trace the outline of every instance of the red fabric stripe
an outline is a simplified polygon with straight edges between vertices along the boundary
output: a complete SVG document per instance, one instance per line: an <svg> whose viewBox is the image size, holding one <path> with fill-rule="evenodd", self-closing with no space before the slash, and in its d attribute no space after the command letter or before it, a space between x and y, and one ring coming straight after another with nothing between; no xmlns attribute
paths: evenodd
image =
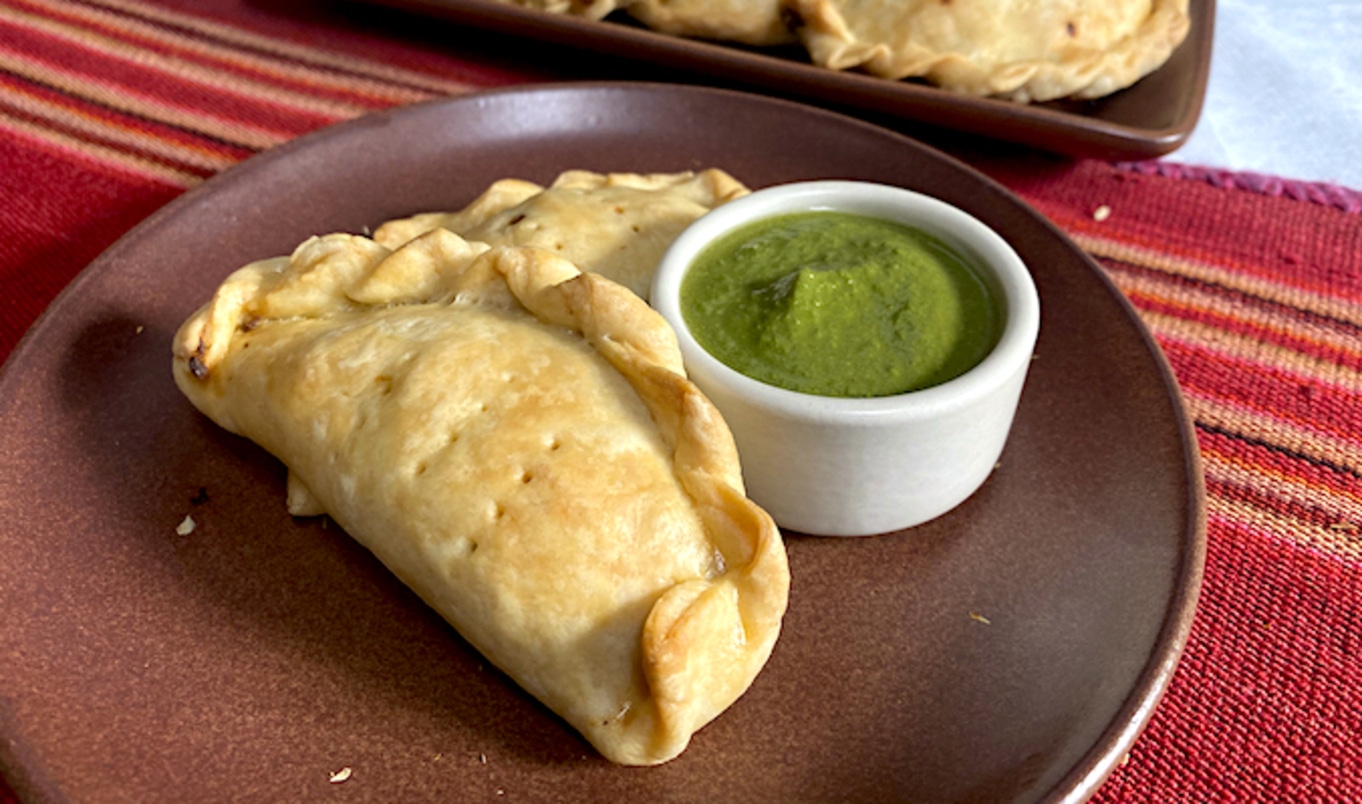
<svg viewBox="0 0 1362 804"><path fill-rule="evenodd" d="M1332 466L1295 452L1286 447L1259 439L1247 434L1219 430L1212 425L1198 426L1197 437L1204 455L1231 460L1259 470L1265 481L1257 487L1271 494L1277 490L1269 478L1274 474L1297 478L1313 486L1332 490L1362 503L1362 475L1340 467ZM1307 518L1311 522L1327 526L1339 522L1338 512L1326 511L1323 516ZM1280 513L1288 513L1288 508L1281 508Z"/></svg>
<svg viewBox="0 0 1362 804"><path fill-rule="evenodd" d="M1282 347L1308 357L1329 361L1354 370L1362 370L1362 351L1355 347L1362 346L1362 340L1352 343L1352 349L1295 335L1280 328L1274 328L1261 322L1251 321L1142 293L1138 290L1130 290L1125 294L1140 309L1210 326L1264 343Z"/></svg>
<svg viewBox="0 0 1362 804"><path fill-rule="evenodd" d="M122 144L86 135L81 132L58 125L46 124L48 131L70 137L76 137L82 142L97 146L109 154L117 154L134 160L133 166L145 166L149 171L158 168L168 168L185 177L186 183L207 178L217 172L210 168L202 167L185 163L153 154L147 154ZM8 109L0 101L0 114L12 115L12 119L22 122L29 123L35 122L23 113ZM111 155L110 160L119 158Z"/></svg>
<svg viewBox="0 0 1362 804"><path fill-rule="evenodd" d="M1263 511L1319 528L1329 528L1344 522L1334 511L1320 506L1312 506L1297 500L1290 500L1277 496L1267 489L1220 481L1211 476L1206 482L1208 492L1220 499L1246 504ZM1346 532L1340 531L1335 534L1340 540L1351 540L1355 538ZM1310 467L1316 475L1323 475L1327 470L1319 467Z"/></svg>
<svg viewBox="0 0 1362 804"><path fill-rule="evenodd" d="M163 103L185 109L200 110L220 119L244 122L259 129L273 133L281 139L292 137L334 121L340 117L285 107L272 102L245 97L223 89L181 79L151 67L100 54L29 29L6 25L0 21L0 47L52 68L84 76L109 92L154 98Z"/></svg>
<svg viewBox="0 0 1362 804"><path fill-rule="evenodd" d="M573 57L574 63L553 64L540 57L547 47L536 42L495 35L474 27L445 24L391 10L367 10L353 5L339 12L328 4L291 0L257 4L235 0L157 0L156 5L293 43L358 56L376 62L481 87L494 87L523 82L564 80L589 56L580 52L563 51L561 55Z"/></svg>
<svg viewBox="0 0 1362 804"><path fill-rule="evenodd" d="M268 72L237 60L224 59L143 35L131 30L110 25L102 25L75 18L49 6L25 5L26 10L79 26L147 52L187 62L206 66L223 72L317 97L361 104L370 109L382 109L394 102L385 95L364 90L353 84L349 86L328 86L321 83ZM178 31L184 35L204 42L208 39L191 31ZM313 72L331 73L336 71L313 66ZM273 62L284 62L284 59L272 58Z"/></svg>
<svg viewBox="0 0 1362 804"><path fill-rule="evenodd" d="M1328 510L1303 504L1297 501L1283 499L1256 488L1208 479L1206 489L1220 499L1248 506L1257 511L1291 520L1303 527L1329 528L1340 523L1339 519ZM1275 532L1272 537L1300 543L1303 546L1313 544L1314 540L1289 538L1289 533ZM1345 555L1346 549L1332 550L1327 545L1319 550L1322 554L1339 553L1342 560L1351 560L1350 556ZM1334 535L1340 540L1353 540L1352 536L1341 531Z"/></svg>
<svg viewBox="0 0 1362 804"><path fill-rule="evenodd" d="M1362 584L1358 584L1358 566L1265 534L1242 524L1212 519L1204 584L1191 637L1168 694L1133 749L1129 763L1117 769L1093 800L1102 804L1141 802L1204 804L1211 802L1362 801L1362 741L1362 709L1356 704L1362 684Z"/></svg>
<svg viewBox="0 0 1362 804"><path fill-rule="evenodd" d="M14 345L48 303L93 259L136 224L179 193L179 189L106 167L77 153L53 148L27 137L0 136L0 232L0 286L6 289L0 296L0 362L8 357Z"/></svg>
<svg viewBox="0 0 1362 804"><path fill-rule="evenodd" d="M1162 347L1182 387L1189 393L1208 398L1230 401L1239 406L1284 420L1362 448L1362 405L1358 405L1355 391L1314 381L1276 368L1198 349L1172 339L1163 339Z"/></svg>
<svg viewBox="0 0 1362 804"><path fill-rule="evenodd" d="M174 145L232 160L239 161L255 153L254 149L222 141L207 135L123 112L84 98L13 75L0 72L0 93L7 95L26 95L103 123L147 135Z"/></svg>
<svg viewBox="0 0 1362 804"><path fill-rule="evenodd" d="M1169 287L1155 296L1137 289L1127 291L1127 296L1141 309L1202 323L1296 351L1306 355L1352 368L1362 369L1362 328L1350 322L1329 318L1270 300L1170 273L1105 258L1101 264L1114 275L1152 277ZM1198 306L1197 299L1178 297L1178 286L1211 296L1245 317L1237 318L1230 314ZM1296 334L1306 325L1320 335ZM1335 338L1337 343L1327 343L1320 339L1325 332ZM1250 314L1266 320L1249 320Z"/></svg>
<svg viewBox="0 0 1362 804"><path fill-rule="evenodd" d="M143 151L136 147L117 142L111 139L88 133L63 123L47 120L34 116L23 110L9 106L0 96L0 113L17 120L40 125L50 131L65 135L81 141L93 144L148 162L169 167L204 179L217 172L209 168L201 167Z"/></svg>
<svg viewBox="0 0 1362 804"><path fill-rule="evenodd" d="M1336 297L1357 299L1362 293L1362 229L1355 214L1281 197L1251 192L1220 189L1208 183L1138 173L1092 159L1074 163L1039 155L1021 155L1004 149L996 153L971 154L970 161L1027 198L1071 232L1081 232L1199 260L1282 285ZM1111 215L1099 223L1091 215L1101 204L1110 207Z"/></svg>

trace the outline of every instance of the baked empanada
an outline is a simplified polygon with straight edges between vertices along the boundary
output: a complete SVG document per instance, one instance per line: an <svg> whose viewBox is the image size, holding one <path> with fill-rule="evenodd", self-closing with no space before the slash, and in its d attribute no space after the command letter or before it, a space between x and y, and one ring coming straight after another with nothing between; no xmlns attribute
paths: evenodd
<svg viewBox="0 0 1362 804"><path fill-rule="evenodd" d="M453 231L466 239L496 246L535 246L563 256L584 271L596 273L624 285L647 300L656 267L667 247L690 223L713 208L749 192L747 188L723 170L709 169L697 173L645 174L620 173L602 174L579 170L563 172L547 189L521 180L503 180L493 184L471 204L458 212L430 212L384 223L374 232L374 240L392 249L422 233L438 227Z"/></svg>
<svg viewBox="0 0 1362 804"><path fill-rule="evenodd" d="M620 4L615 0L495 0L503 4L519 6L549 13L579 16L589 19L601 19L616 9Z"/></svg>
<svg viewBox="0 0 1362 804"><path fill-rule="evenodd" d="M679 755L695 732L746 691L772 651L787 602L789 574L781 536L769 516L745 497L735 447L719 412L685 377L673 331L636 294L547 252L530 248L490 248L436 228L394 252L366 238L341 234L309 239L290 256L250 264L231 275L175 335L173 370L177 384L196 407L227 430L253 439L289 467L288 505L298 515L326 512L452 624L470 644L583 734L607 759L626 764L657 764Z"/></svg>
<svg viewBox="0 0 1362 804"><path fill-rule="evenodd" d="M790 5L804 25L799 32L815 64L837 70L859 68L874 75L894 79L919 77L948 90L974 95L1003 97L1022 102L1101 97L1128 86L1162 65L1189 32L1188 0L790 0Z"/></svg>
<svg viewBox="0 0 1362 804"><path fill-rule="evenodd" d="M758 46L785 44L796 41L796 37L783 18L784 0L496 0L504 3L551 13L599 20L620 8L651 29L666 34L735 42Z"/></svg>
<svg viewBox="0 0 1362 804"><path fill-rule="evenodd" d="M658 32L672 35L734 42L755 46L770 46L793 43L799 41L784 17L785 0L625 0L621 4L628 14Z"/></svg>

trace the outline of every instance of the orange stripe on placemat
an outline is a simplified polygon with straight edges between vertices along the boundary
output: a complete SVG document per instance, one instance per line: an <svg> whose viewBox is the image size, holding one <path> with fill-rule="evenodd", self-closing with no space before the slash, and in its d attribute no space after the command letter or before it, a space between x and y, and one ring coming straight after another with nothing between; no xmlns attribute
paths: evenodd
<svg viewBox="0 0 1362 804"><path fill-rule="evenodd" d="M1157 270L1108 259L1102 263L1114 281L1136 306L1146 311L1205 323L1252 340L1266 342L1315 358L1362 370L1362 327L1320 315L1275 301Z"/></svg>
<svg viewBox="0 0 1362 804"><path fill-rule="evenodd" d="M241 159L326 124L400 104L474 89L468 84L250 32L184 13L130 0L58 0L40 5L27 0L0 1L0 81L9 85L11 97L2 111L10 128L123 170L148 171L158 179L184 187Z"/></svg>
<svg viewBox="0 0 1362 804"><path fill-rule="evenodd" d="M0 131L6 132L7 136L21 135L43 143L47 145L142 177L146 179L186 189L203 181L203 176L151 160L144 157L102 144L89 141L0 111Z"/></svg>
<svg viewBox="0 0 1362 804"><path fill-rule="evenodd" d="M425 99L439 92L455 92L468 88L455 82L427 81L437 86L413 86L413 81L403 80L395 81L367 75L362 70L340 70L330 65L300 63L292 57L253 51L214 42L195 31L161 25L87 4L50 2L40 7L26 6L34 14L46 14L50 27L67 30L87 42L97 35L107 47L124 46L174 59L178 65L188 58L216 70L336 99L351 98L368 108L378 108Z"/></svg>
<svg viewBox="0 0 1362 804"><path fill-rule="evenodd" d="M1356 523L1362 528L1362 485L1356 482L1356 476L1351 477L1352 483L1343 482L1337 467L1322 468L1322 463L1313 464L1314 471L1303 471L1287 462L1263 460L1247 449L1219 449L1214 441L1208 439L1202 448L1207 478L1255 488L1273 497L1299 505L1311 507L1327 513L1326 521Z"/></svg>
<svg viewBox="0 0 1362 804"><path fill-rule="evenodd" d="M1254 275L1233 270L1233 266L1224 267L1205 261L1173 254L1166 250L1138 246L1127 240L1095 236L1067 230L1078 245L1093 256L1164 271L1319 315L1362 327L1362 305L1345 298L1336 297L1277 282L1273 282Z"/></svg>
<svg viewBox="0 0 1362 804"><path fill-rule="evenodd" d="M43 88L11 80L0 73L0 83L6 90L0 97L0 109L12 117L23 118L33 125L61 132L87 142L100 143L131 154L139 154L207 176L234 164L249 153L239 149L227 149L221 146L206 147L202 138L196 139L187 136L171 139L173 132L163 130L154 134L143 121L121 119L117 116L68 99L57 93L44 92Z"/></svg>
<svg viewBox="0 0 1362 804"><path fill-rule="evenodd" d="M1214 344L1203 339L1217 336L1214 330L1205 331L1201 342L1182 333L1170 334L1171 327L1157 327L1156 334L1182 388L1184 398L1197 423L1222 429L1306 456L1362 477L1362 411L1358 411L1356 392L1340 385L1314 381L1303 374L1227 356ZM1353 375L1354 388L1360 379Z"/></svg>
<svg viewBox="0 0 1362 804"><path fill-rule="evenodd" d="M1282 449L1293 455L1336 469L1352 473L1358 484L1362 488L1362 442L1355 432L1344 436L1323 431L1308 422L1293 422L1267 412L1188 391L1183 396L1192 419L1199 425Z"/></svg>
<svg viewBox="0 0 1362 804"><path fill-rule="evenodd" d="M1247 337L1210 324L1142 309L1141 316L1157 337L1183 343L1192 347L1237 360L1270 367L1284 379L1334 386L1343 391L1354 395L1362 391L1362 371L1333 361L1310 356L1278 345Z"/></svg>
<svg viewBox="0 0 1362 804"><path fill-rule="evenodd" d="M56 89L75 97L88 99L104 107L202 133L210 137L254 150L266 148L289 139L285 133L270 131L219 116L166 103L157 98L133 93L127 89L95 78L27 59L22 55L5 50L0 42L0 70Z"/></svg>
<svg viewBox="0 0 1362 804"><path fill-rule="evenodd" d="M204 18L133 0L98 0L78 5L110 9L125 15L158 24L168 29L190 32L242 51L251 51L274 59L294 61L304 65L386 82L396 86L426 91L435 94L454 94L474 89L472 85L426 73L409 70L387 64L263 35Z"/></svg>
<svg viewBox="0 0 1362 804"><path fill-rule="evenodd" d="M1358 539L1358 531L1352 530L1353 523L1340 523L1343 527L1303 522L1297 518L1283 515L1275 511L1237 498L1232 489L1220 488L1208 477L1208 486L1212 492L1207 499L1207 514L1212 526L1222 523L1227 523L1300 546L1304 546L1346 561L1362 560L1362 539Z"/></svg>
<svg viewBox="0 0 1362 804"><path fill-rule="evenodd" d="M355 116L369 110L365 105L345 100L334 100L243 76L236 73L177 58L96 33L93 29L73 26L0 5L0 21L44 35L100 60L121 62L138 70L154 74L156 81L169 76L181 85L193 85L193 93L209 96L235 95L241 98L315 116L325 120L337 120Z"/></svg>

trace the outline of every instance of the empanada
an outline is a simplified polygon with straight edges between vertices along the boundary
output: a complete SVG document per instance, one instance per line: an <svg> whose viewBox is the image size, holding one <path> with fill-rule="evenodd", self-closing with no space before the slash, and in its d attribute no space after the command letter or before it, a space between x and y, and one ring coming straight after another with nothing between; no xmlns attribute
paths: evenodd
<svg viewBox="0 0 1362 804"><path fill-rule="evenodd" d="M496 0L503 3L550 13L599 20L621 8L651 29L666 34L736 42L757 46L785 44L796 41L796 37L782 16L785 0Z"/></svg>
<svg viewBox="0 0 1362 804"><path fill-rule="evenodd" d="M619 764L656 764L677 756L694 733L744 693L772 652L787 601L789 573L781 536L769 516L744 496L737 455L728 428L710 402L685 378L673 331L634 293L547 252L530 248L488 248L437 228L393 252L370 239L342 234L310 239L289 256L248 265L231 275L175 335L173 371L177 384L196 407L227 430L254 440L288 465L290 509L301 515L325 511L452 624L479 651Z"/></svg>
<svg viewBox="0 0 1362 804"><path fill-rule="evenodd" d="M628 14L655 31L671 35L735 42L755 46L770 46L795 43L798 39L784 17L785 0L624 0L621 4Z"/></svg>
<svg viewBox="0 0 1362 804"><path fill-rule="evenodd" d="M618 0L495 0L503 4L519 6L549 13L583 17L589 19L597 20L606 16L619 6Z"/></svg>
<svg viewBox="0 0 1362 804"><path fill-rule="evenodd" d="M535 246L558 254L586 271L596 273L626 286L647 300L656 267L667 247L692 221L721 204L748 193L747 187L722 170L709 169L696 173L643 174L623 173L602 174L579 170L562 172L548 188L517 180L496 181L477 200L458 212L430 212L384 223L374 232L374 240L392 249L422 233L437 227L449 229L467 239L496 246Z"/></svg>
<svg viewBox="0 0 1362 804"><path fill-rule="evenodd" d="M1162 65L1189 31L1188 0L790 0L790 5L804 25L799 32L815 64L838 70L860 68L874 75L894 79L918 77L954 92L1007 98L1021 102L1100 97L1128 86Z"/></svg>

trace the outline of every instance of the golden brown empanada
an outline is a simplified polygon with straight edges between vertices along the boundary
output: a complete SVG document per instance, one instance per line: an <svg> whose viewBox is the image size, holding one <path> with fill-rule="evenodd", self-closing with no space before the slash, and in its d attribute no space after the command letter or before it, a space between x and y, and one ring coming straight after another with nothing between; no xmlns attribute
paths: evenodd
<svg viewBox="0 0 1362 804"><path fill-rule="evenodd" d="M804 25L799 32L815 64L838 70L857 68L888 79L920 77L943 88L972 95L1004 97L1023 102L1068 98L1097 98L1128 86L1163 64L1189 31L1188 0L790 0L790 5Z"/></svg>
<svg viewBox="0 0 1362 804"><path fill-rule="evenodd" d="M620 8L652 29L665 34L735 42L758 46L786 44L798 41L782 16L785 0L497 0L504 3L551 13L599 20Z"/></svg>
<svg viewBox="0 0 1362 804"><path fill-rule="evenodd" d="M579 170L562 172L548 188L518 180L496 181L477 200L458 212L431 212L384 223L374 232L374 240L392 249L422 233L440 226L467 239L496 246L535 246L560 255L581 268L623 284L647 300L654 271L667 247L690 223L713 208L749 192L746 187L721 169L709 169L696 173L642 174L622 173L602 174Z"/></svg>
<svg viewBox="0 0 1362 804"><path fill-rule="evenodd" d="M584 17L588 19L601 19L619 7L617 0L495 0L506 5L514 5L550 13Z"/></svg>
<svg viewBox="0 0 1362 804"><path fill-rule="evenodd" d="M677 756L695 732L746 691L773 649L787 600L789 577L782 538L768 515L744 496L737 456L728 428L710 402L685 378L673 331L634 293L547 252L529 248L490 248L436 228L394 252L366 238L341 234L309 239L289 257L256 262L233 273L174 339L174 380L195 406L222 427L256 441L288 465L290 510L298 514L328 513L456 628L474 647L578 730L609 759L625 764L655 764Z"/></svg>
<svg viewBox="0 0 1362 804"><path fill-rule="evenodd" d="M652 30L671 35L735 42L755 46L770 46L793 43L799 41L784 17L785 0L625 0L621 4L629 15L639 20Z"/></svg>

